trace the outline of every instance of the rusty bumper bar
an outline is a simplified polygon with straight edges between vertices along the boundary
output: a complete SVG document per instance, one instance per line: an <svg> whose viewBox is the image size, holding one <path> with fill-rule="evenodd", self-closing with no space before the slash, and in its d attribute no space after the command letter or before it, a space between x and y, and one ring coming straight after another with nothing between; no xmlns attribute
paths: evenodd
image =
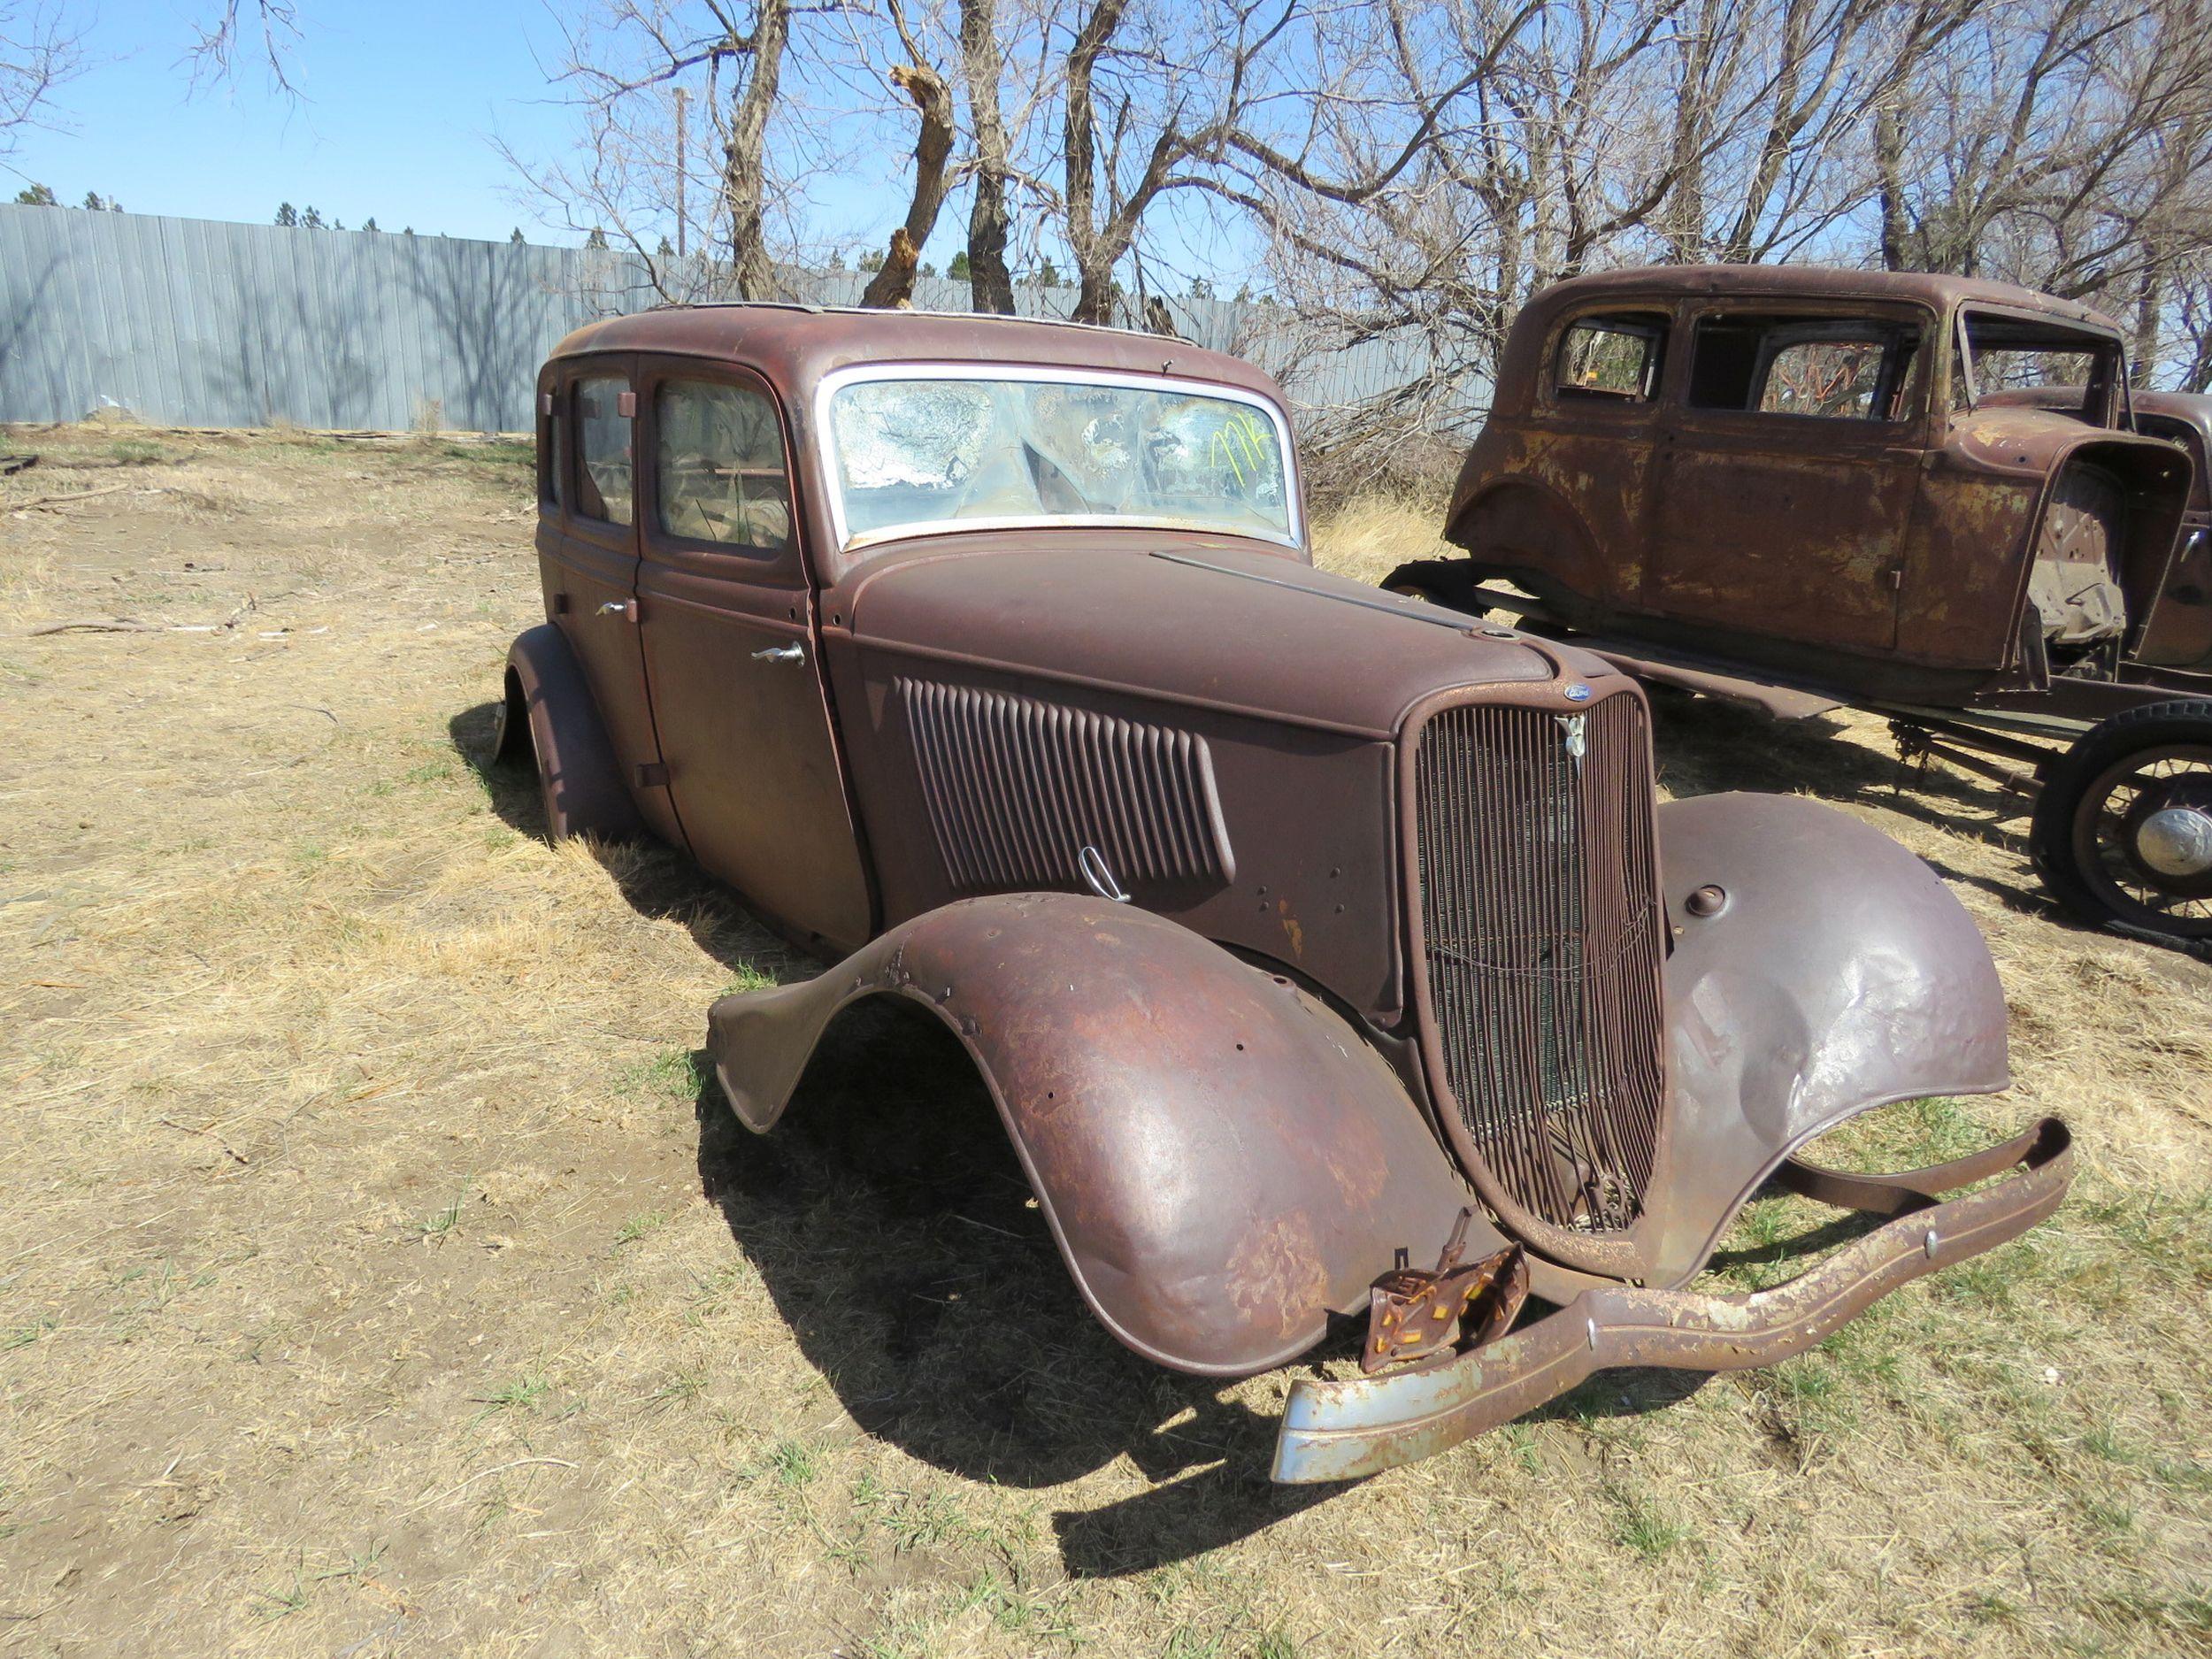
<svg viewBox="0 0 2212 1659"><path fill-rule="evenodd" d="M1338 1381L1301 1380L1293 1386L1279 1436L1272 1478L1286 1484L1348 1480L1428 1456L1516 1418L1601 1370L1627 1365L1718 1371L1768 1365L1806 1351L1883 1295L1915 1278L2015 1238L2057 1209L2072 1174L2071 1138L2062 1121L2047 1118L2020 1138L1949 1164L1892 1177L1859 1178L1792 1164L1781 1178L1799 1192L1894 1217L1789 1282L1740 1295L1617 1287L1586 1292L1566 1306L1509 1335L1432 1369ZM2004 1179L1964 1197L1938 1202L1934 1195L2003 1172Z"/></svg>

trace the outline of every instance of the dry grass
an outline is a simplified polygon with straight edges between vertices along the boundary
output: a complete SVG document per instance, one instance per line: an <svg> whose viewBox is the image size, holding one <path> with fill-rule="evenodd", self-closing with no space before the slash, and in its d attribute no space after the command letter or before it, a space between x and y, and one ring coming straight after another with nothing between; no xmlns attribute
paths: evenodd
<svg viewBox="0 0 2212 1659"><path fill-rule="evenodd" d="M1800 1363L1711 1382L1611 1375L1486 1442L1339 1494L1275 1491L1259 1479L1281 1375L1226 1387L1167 1376L1122 1353L1076 1307L994 1125L930 1032L887 1018L856 1025L774 1137L746 1138L696 1079L704 1003L726 986L800 972L730 897L665 854L549 848L529 788L474 768L504 641L535 613L526 479L510 454L458 444L17 433L50 461L0 486L0 948L8 1200L0 1225L0 1650L29 1654L1132 1653L1144 1655L2178 1653L2212 1647L2208 975L2189 961L2056 924L2029 886L2013 821L1978 784L1901 780L1868 724L1788 729L1694 704L1664 709L1668 785L1808 788L1899 833L1941 868L1992 937L2015 1005L2019 1087L2007 1098L1898 1109L1855 1133L1860 1149L1912 1156L2061 1110L2083 1131L2085 1173L2054 1225L1908 1290ZM1431 537L1402 509L1353 508L1328 538L1334 561L1366 572ZM1735 1275L1758 1275L1809 1216L1770 1199L1737 1231ZM125 480L134 488L57 511L10 512L8 502ZM163 631L30 636L49 622L121 615Z"/></svg>

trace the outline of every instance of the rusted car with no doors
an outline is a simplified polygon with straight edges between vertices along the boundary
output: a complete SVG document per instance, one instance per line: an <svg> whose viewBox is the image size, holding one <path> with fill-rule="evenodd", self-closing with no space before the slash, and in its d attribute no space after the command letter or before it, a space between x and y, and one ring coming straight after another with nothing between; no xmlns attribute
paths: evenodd
<svg viewBox="0 0 2212 1659"><path fill-rule="evenodd" d="M1859 703L1889 715L1905 754L1949 759L2036 797L2030 849L2047 887L2078 915L2185 938L2212 937L2212 543L2205 533L2203 401L2132 392L2116 325L2092 309L2002 283L1946 277L1797 267L1712 266L1615 271L1563 281L1534 297L1517 319L1503 353L1493 410L1459 476L1446 532L1471 557L1401 566L1384 585L1486 617L1494 609L1595 650L1641 679L1750 702L1787 718Z"/></svg>
<svg viewBox="0 0 2212 1659"><path fill-rule="evenodd" d="M1804 801L1731 795L1655 805L1645 696L1603 660L1316 571L1282 394L1252 366L1167 339L1024 320L743 305L664 311L593 324L561 343L539 382L543 622L514 642L502 701L501 749L535 760L551 833L663 837L832 966L817 978L716 1002L708 1038L721 1089L749 1128L770 1130L836 1013L864 998L906 998L955 1033L986 1083L1079 1294L1114 1337L1161 1365L1218 1377L1279 1366L1363 1321L1356 1374L1295 1382L1279 1441L1279 1479L1341 1480L1444 1448L1614 1365L1741 1367L1796 1353L1903 1281L2018 1234L2059 1204L2072 1155L2055 1119L1960 1163L1892 1177L1844 1174L1803 1160L1809 1141L1884 1102L2006 1087L2004 1002L1979 934L1926 867L1869 826ZM1740 1205L1770 1179L1877 1218L1870 1229L1786 1285L1747 1294L1690 1288Z"/></svg>

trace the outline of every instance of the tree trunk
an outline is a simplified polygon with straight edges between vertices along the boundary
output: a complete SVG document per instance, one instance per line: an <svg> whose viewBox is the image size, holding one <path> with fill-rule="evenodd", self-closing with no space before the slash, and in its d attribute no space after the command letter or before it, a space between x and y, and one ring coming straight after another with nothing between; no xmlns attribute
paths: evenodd
<svg viewBox="0 0 2212 1659"><path fill-rule="evenodd" d="M1009 165L1009 145L998 95L1004 67L996 36L995 0L960 0L960 38L976 148L976 168L967 246L972 309L979 312L1013 314L1016 309L1011 276L1005 257L1010 232L1005 188Z"/></svg>
<svg viewBox="0 0 2212 1659"><path fill-rule="evenodd" d="M866 308L892 308L910 301L920 250L933 230L946 193L946 171L954 136L952 98L945 79L926 66L899 66L889 72L892 82L915 100L921 121L915 153L916 171L912 199L904 223L895 231L887 257L867 286L860 303Z"/></svg>
<svg viewBox="0 0 2212 1659"><path fill-rule="evenodd" d="M1071 320L1100 324L1112 322L1112 268L1121 251L1101 236L1097 224L1095 113L1093 94L1093 73L1096 61L1121 23L1126 0L1100 0L1081 26L1067 57L1064 119L1066 229L1079 278L1079 299Z"/></svg>
<svg viewBox="0 0 2212 1659"><path fill-rule="evenodd" d="M1880 249L1883 268L1893 273L1907 269L1908 211L1904 201L1901 173L1903 138L1901 120L1894 102L1886 100L1877 111L1874 145L1880 218Z"/></svg>
<svg viewBox="0 0 2212 1659"><path fill-rule="evenodd" d="M763 216L764 192L763 159L767 123L777 98L781 58L788 37L789 0L760 0L749 47L753 70L733 113L722 183L724 204L730 223L731 259L738 296L747 300L779 297L783 284L767 250Z"/></svg>

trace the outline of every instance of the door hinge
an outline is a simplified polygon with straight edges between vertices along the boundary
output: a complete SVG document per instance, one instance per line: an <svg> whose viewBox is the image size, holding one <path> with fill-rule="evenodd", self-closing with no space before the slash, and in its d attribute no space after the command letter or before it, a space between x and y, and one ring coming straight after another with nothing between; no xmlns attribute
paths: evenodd
<svg viewBox="0 0 2212 1659"><path fill-rule="evenodd" d="M618 395L617 411L618 417L624 419L634 419L637 408L637 396L635 392L625 390Z"/></svg>
<svg viewBox="0 0 2212 1659"><path fill-rule="evenodd" d="M1903 565L1893 566L1886 573L1889 584L1893 591L1901 590L1905 572Z"/></svg>
<svg viewBox="0 0 2212 1659"><path fill-rule="evenodd" d="M669 771L664 762L656 762L639 764L635 769L636 786L642 788L665 787L669 781Z"/></svg>

